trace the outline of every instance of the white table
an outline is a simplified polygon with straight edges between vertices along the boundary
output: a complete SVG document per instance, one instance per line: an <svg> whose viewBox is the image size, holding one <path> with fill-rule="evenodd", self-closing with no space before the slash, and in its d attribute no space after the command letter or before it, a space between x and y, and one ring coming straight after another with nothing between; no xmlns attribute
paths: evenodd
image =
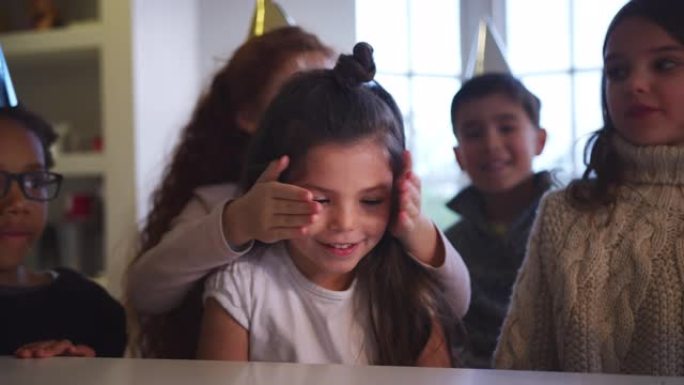
<svg viewBox="0 0 684 385"><path fill-rule="evenodd" d="M665 385L684 384L684 378L563 373L457 369L438 369L360 366L286 364L266 363L234 363L198 361L134 359L78 358L60 358L21 360L10 357L0 357L0 385L42 384L49 385L125 385L129 384L152 385L200 385L209 384L260 385L365 385L398 385L402 384L421 385L445 384L470 385L540 385L557 384L568 385L591 384L628 385Z"/></svg>

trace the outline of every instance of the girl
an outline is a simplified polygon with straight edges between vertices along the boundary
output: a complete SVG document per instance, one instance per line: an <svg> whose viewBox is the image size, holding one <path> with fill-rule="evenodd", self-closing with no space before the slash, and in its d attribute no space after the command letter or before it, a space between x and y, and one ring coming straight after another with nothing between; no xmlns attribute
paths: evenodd
<svg viewBox="0 0 684 385"><path fill-rule="evenodd" d="M531 236L528 253L515 287L510 311L505 321L495 357L496 368L504 368L627 373L679 376L684 374L684 117L684 2L667 0L632 0L619 11L608 28L603 50L605 66L603 85L604 127L595 134L587 169L582 179L573 183L563 192L550 193L543 202Z"/></svg>
<svg viewBox="0 0 684 385"><path fill-rule="evenodd" d="M12 108L2 107L0 111L0 308L2 312L0 319L0 355L15 354L19 358L48 357L59 355L78 356L122 356L126 345L126 326L123 308L100 287L71 270L61 268L44 272L33 271L24 266L24 261L45 228L47 215L47 202L58 195L62 176L48 171L54 163L48 149L57 137L51 127L39 116L21 107Z"/></svg>
<svg viewBox="0 0 684 385"><path fill-rule="evenodd" d="M315 215L302 232L275 243L261 235L261 229L288 226L292 216L275 215L261 219L257 214L259 205L290 206L293 211L309 212L309 203L285 199L272 199L254 203L240 197L229 206L235 211L226 227L235 243L251 250L248 257L240 258L209 279L205 291L206 303L198 354L200 358L213 359L322 363L439 366L451 366L450 342L456 321L465 311L469 298L469 279L461 259L439 231L420 211L420 188L418 179L411 171L410 157L406 151L401 116L391 96L373 80L375 68L370 46L362 42L355 47L353 56L341 56L334 70L321 70L300 75L285 86L271 104L253 141L244 186L255 190L266 184L286 183L294 194L309 195L315 204ZM456 272L453 281L439 282L429 265L442 265ZM449 293L457 304L448 304L443 285L450 285Z"/></svg>
<svg viewBox="0 0 684 385"><path fill-rule="evenodd" d="M175 153L153 198L153 206L140 237L140 251L130 267L127 276L127 295L132 309L139 314L140 330L136 346L145 357L194 358L201 315L201 294L203 277L213 269L229 262L241 254L229 246L222 222L227 221L226 204L237 194L236 187L243 165L246 148L264 109L284 81L293 73L307 69L327 67L331 61L332 50L320 42L317 37L297 27L284 27L249 40L238 49L228 63L216 74L208 91L200 100L190 121L185 128Z"/></svg>

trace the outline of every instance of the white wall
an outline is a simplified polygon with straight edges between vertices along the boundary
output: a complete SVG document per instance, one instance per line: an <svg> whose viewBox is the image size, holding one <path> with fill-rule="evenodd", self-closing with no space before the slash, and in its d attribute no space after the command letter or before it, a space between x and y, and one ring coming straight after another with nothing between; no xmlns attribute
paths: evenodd
<svg viewBox="0 0 684 385"><path fill-rule="evenodd" d="M130 0L133 90L133 102L136 184L136 220L142 221L150 208L149 199L176 143L180 130L188 120L200 94L215 73L246 38L256 2L251 0ZM277 1L289 16L300 26L318 35L323 41L337 50L350 50L355 41L354 0L281 0Z"/></svg>
<svg viewBox="0 0 684 385"><path fill-rule="evenodd" d="M256 1L252 0L202 0L199 5L199 50L200 72L202 83L205 87L213 75L225 62L239 45L243 43L247 36ZM300 26L319 36L323 42L331 46L338 51L350 51L355 41L355 0L276 0L290 17Z"/></svg>
<svg viewBox="0 0 684 385"><path fill-rule="evenodd" d="M174 147L181 128L187 120L198 97L201 84L199 70L198 27L199 21L197 0L136 0L132 10L134 109L135 141L136 147L137 217L139 221L146 216L149 209L149 197L158 183L160 175L168 161L168 155Z"/></svg>

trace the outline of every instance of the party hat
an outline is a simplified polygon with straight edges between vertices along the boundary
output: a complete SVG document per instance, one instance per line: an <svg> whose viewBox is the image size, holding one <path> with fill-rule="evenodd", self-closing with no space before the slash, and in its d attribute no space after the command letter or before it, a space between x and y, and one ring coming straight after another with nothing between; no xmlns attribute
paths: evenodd
<svg viewBox="0 0 684 385"><path fill-rule="evenodd" d="M289 17L279 5L271 0L256 0L256 5L249 32L248 38L259 36L271 30L276 28L295 24L294 20Z"/></svg>
<svg viewBox="0 0 684 385"><path fill-rule="evenodd" d="M510 73L511 71L507 63L505 56L505 46L490 19L482 19L478 26L478 31L470 53L464 74L464 78L468 79L474 76L486 73L496 72L501 73Z"/></svg>
<svg viewBox="0 0 684 385"><path fill-rule="evenodd" d="M0 108L11 107L16 107L18 103L15 90L11 79L9 70L1 45L0 48Z"/></svg>

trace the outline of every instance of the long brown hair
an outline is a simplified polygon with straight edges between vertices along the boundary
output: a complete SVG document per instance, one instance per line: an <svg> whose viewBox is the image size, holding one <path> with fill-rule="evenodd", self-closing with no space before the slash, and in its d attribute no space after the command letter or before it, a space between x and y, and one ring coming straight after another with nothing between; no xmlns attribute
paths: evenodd
<svg viewBox="0 0 684 385"><path fill-rule="evenodd" d="M172 221L191 199L196 188L205 185L238 182L242 173L246 152L251 136L237 125L238 112L246 111L255 116L260 115L265 103L264 96L281 66L289 59L297 55L310 52L319 52L332 57L332 50L326 46L315 36L298 27L283 27L249 40L238 48L230 60L215 75L209 88L198 102L190 120L184 128L171 161L164 171L161 183L152 195L152 208L147 216L139 241L139 250L132 264L159 243L165 233L170 230ZM169 313L157 316L138 316L140 328L136 343L142 356L172 358L193 358L195 353L202 308L201 300L202 282L198 282L192 291L187 295L183 304Z"/></svg>
<svg viewBox="0 0 684 385"><path fill-rule="evenodd" d="M613 136L618 135L608 111L606 89L606 78L605 70L602 77L601 94L602 110L604 126L590 137L584 151L585 162L587 167L581 178L571 182L567 190L566 198L575 207L582 210L590 210L598 207L610 205L615 201L617 188L623 182L623 165L613 146ZM603 46L603 52L606 52L607 44L612 33L619 24L627 18L642 18L654 23L662 28L675 39L684 45L684 2L668 0L631 0L619 10L608 27Z"/></svg>
<svg viewBox="0 0 684 385"><path fill-rule="evenodd" d="M333 70L318 70L296 75L284 86L265 112L250 149L243 187L247 189L253 185L270 161L288 154L291 166L280 177L286 183L300 170L307 153L311 148L325 143L352 144L371 138L388 150L394 180L398 179L403 169L403 152L405 148L405 136L400 112L392 97L378 84L373 81L375 70L370 45L360 43L354 47L354 56L342 55ZM357 304L368 310L360 314L369 314L369 336L374 342L374 351L370 352L371 363L381 365L415 365L430 336L436 318L448 335L457 319L450 309L442 287L430 272L408 255L397 239L387 230L382 240L356 267L357 287ZM393 193L392 217L396 217L397 195L396 189Z"/></svg>

